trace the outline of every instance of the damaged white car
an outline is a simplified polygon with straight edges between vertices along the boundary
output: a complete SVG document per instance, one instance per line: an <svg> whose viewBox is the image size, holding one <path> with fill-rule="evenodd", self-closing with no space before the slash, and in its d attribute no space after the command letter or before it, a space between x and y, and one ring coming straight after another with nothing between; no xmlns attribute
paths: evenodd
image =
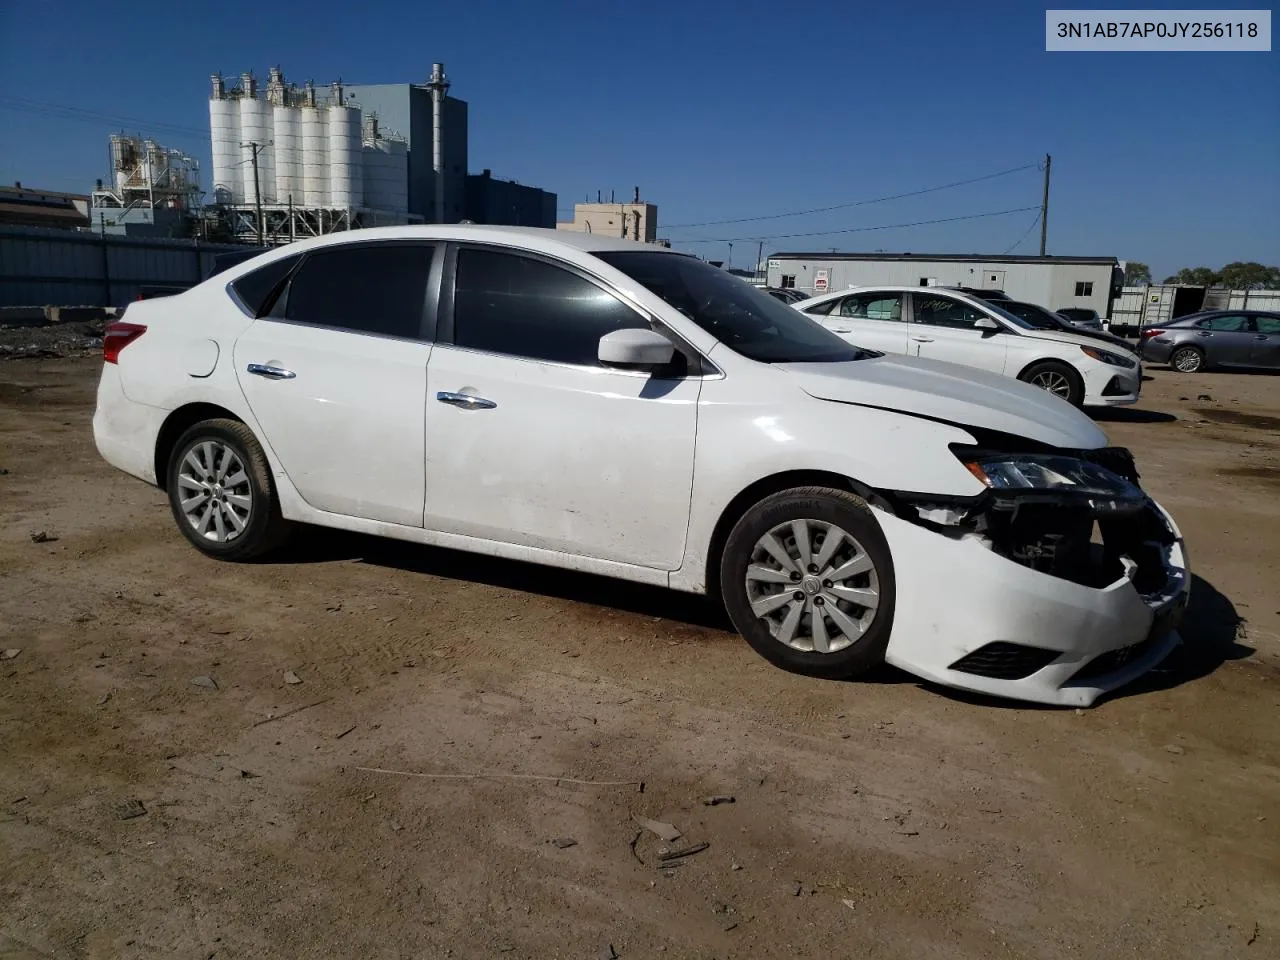
<svg viewBox="0 0 1280 960"><path fill-rule="evenodd" d="M133 303L106 336L94 430L98 449L111 464L167 491L178 528L200 551L228 561L268 557L296 523L317 524L562 567L719 596L738 630L761 655L785 668L821 677L852 677L884 661L941 685L1053 704L1084 705L1152 668L1173 648L1190 581L1182 539L1170 516L1140 489L1134 462L1078 410L1033 386L959 366L861 351L784 304L692 256L599 235L482 226L431 226L361 230L288 245L247 261L177 296Z"/></svg>

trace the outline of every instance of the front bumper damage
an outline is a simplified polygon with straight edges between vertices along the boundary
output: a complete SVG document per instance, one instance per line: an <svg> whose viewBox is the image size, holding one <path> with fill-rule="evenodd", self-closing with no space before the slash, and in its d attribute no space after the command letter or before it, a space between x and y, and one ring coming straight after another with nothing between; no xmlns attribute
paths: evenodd
<svg viewBox="0 0 1280 960"><path fill-rule="evenodd" d="M888 494L876 513L894 556L898 603L885 659L910 673L955 688L1055 705L1085 706L1155 667L1181 641L1177 629L1188 601L1191 578L1183 539L1170 515L1154 500L1100 501L1043 490L991 491L971 499L931 498L916 494ZM1133 468L1128 452L1112 448L1100 451L1074 451L1120 473Z"/></svg>

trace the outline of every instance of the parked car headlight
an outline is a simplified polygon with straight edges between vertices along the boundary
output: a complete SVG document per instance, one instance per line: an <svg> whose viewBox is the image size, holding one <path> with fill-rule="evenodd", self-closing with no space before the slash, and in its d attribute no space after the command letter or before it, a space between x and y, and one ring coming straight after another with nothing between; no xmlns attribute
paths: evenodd
<svg viewBox="0 0 1280 960"><path fill-rule="evenodd" d="M1062 492L1112 500L1145 500L1145 494L1134 484L1101 466L1081 459L1050 454L1018 454L1014 455L998 455L965 460L965 467L977 478L992 490L1032 490Z"/></svg>
<svg viewBox="0 0 1280 960"><path fill-rule="evenodd" d="M1091 358L1111 365L1130 369L1136 366L1137 361L1133 358L1087 346L1081 345L1080 350Z"/></svg>

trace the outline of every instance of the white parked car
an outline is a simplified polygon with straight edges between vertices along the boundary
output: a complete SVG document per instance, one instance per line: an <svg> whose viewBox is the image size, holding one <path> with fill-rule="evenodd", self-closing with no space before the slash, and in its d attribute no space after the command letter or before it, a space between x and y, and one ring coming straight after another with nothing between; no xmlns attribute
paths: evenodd
<svg viewBox="0 0 1280 960"><path fill-rule="evenodd" d="M956 366L864 353L761 291L686 254L598 235L462 225L358 230L273 249L176 296L133 303L106 335L94 430L98 450L111 464L165 490L182 535L207 555L231 561L266 557L299 522L531 561L720 597L747 642L776 665L822 677L849 677L885 661L940 684L1055 704L1083 705L1151 668L1171 650L1190 581L1180 535L1172 519L1139 488L1132 458L1078 411L1026 384Z"/></svg>
<svg viewBox="0 0 1280 960"><path fill-rule="evenodd" d="M852 288L815 297L793 305L855 345L878 351L948 361L1023 380L1048 391L1077 406L1131 404L1139 399L1142 373L1139 358L1131 351L1108 348L1096 338L1061 330L1042 330L993 303L954 289L888 286L871 288Z"/></svg>

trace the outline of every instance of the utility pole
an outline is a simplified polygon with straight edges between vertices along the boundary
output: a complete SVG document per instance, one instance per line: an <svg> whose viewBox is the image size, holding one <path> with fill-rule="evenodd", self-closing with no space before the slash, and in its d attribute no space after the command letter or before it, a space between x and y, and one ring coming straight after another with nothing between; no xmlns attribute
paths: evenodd
<svg viewBox="0 0 1280 960"><path fill-rule="evenodd" d="M762 268L761 265L763 262L763 241L758 241L758 250L755 274L756 272L757 277L767 277L767 269Z"/></svg>
<svg viewBox="0 0 1280 960"><path fill-rule="evenodd" d="M728 254L727 269L731 271L732 267L733 243L728 241Z"/></svg>
<svg viewBox="0 0 1280 960"><path fill-rule="evenodd" d="M1047 221L1049 198L1051 163L1051 156L1046 154L1044 160L1044 170L1043 195L1040 219L1041 223L1040 256L1046 256L1047 230Z"/></svg>
<svg viewBox="0 0 1280 960"><path fill-rule="evenodd" d="M265 246L265 237L259 178L259 165L258 158L262 145L256 142L241 143L241 148L248 147L252 149L252 157L254 188L254 194L257 222L258 241L260 246Z"/></svg>

